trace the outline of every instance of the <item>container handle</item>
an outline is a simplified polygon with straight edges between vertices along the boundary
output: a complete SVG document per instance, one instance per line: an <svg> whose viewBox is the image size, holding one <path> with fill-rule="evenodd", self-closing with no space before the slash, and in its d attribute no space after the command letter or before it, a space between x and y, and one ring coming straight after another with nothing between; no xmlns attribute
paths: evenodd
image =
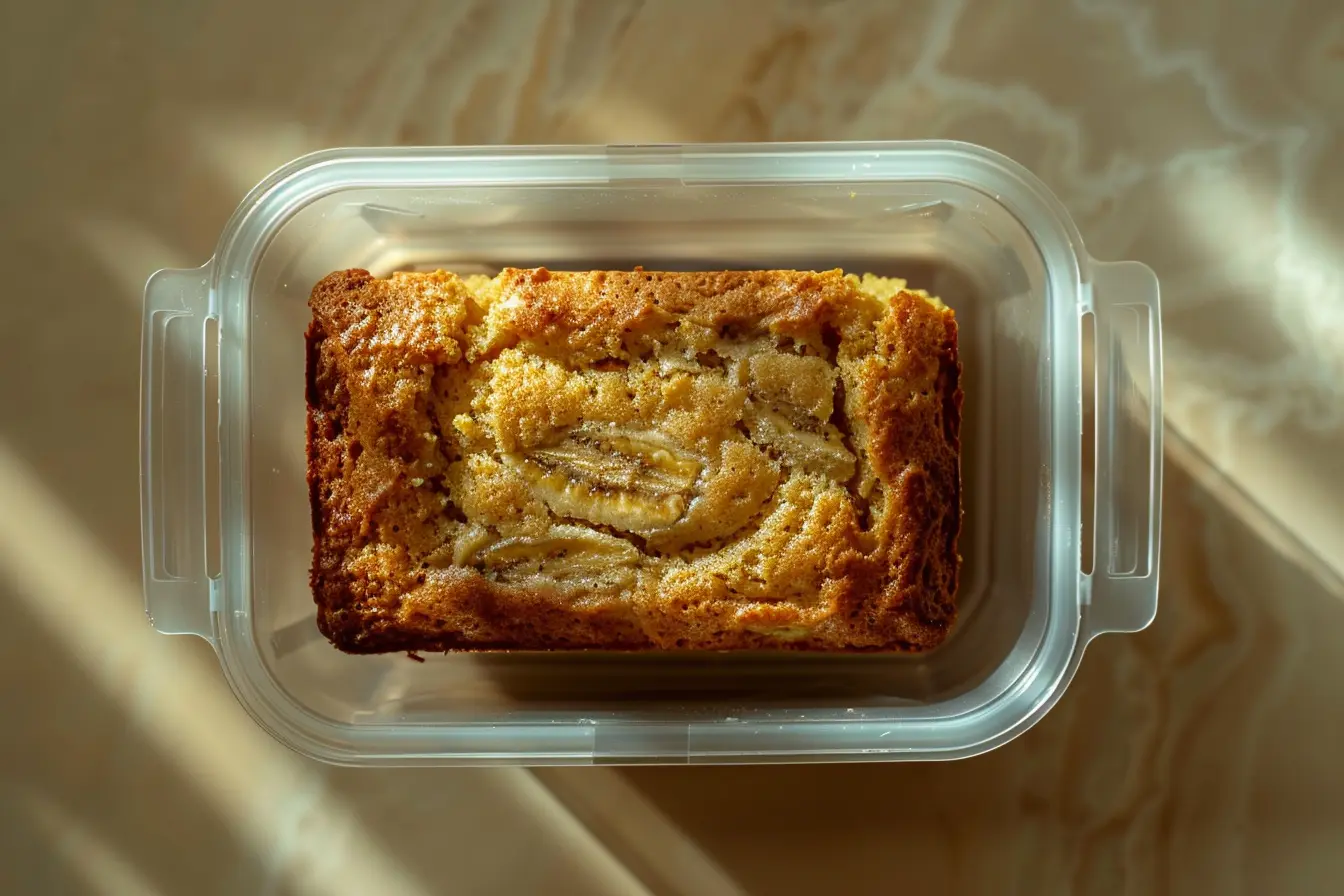
<svg viewBox="0 0 1344 896"><path fill-rule="evenodd" d="M1094 569L1084 580L1083 593L1090 595L1086 621L1092 634L1140 631L1155 618L1158 598L1163 450L1162 373L1160 298L1157 278L1152 270L1139 262L1095 263L1093 268L1092 309L1095 320L1096 480Z"/></svg>
<svg viewBox="0 0 1344 896"><path fill-rule="evenodd" d="M209 302L210 264L196 270L159 270L149 278L145 288L141 357L141 517L143 578L146 612L154 628L166 634L194 634L211 640L213 636L205 546L206 481L205 474L205 344Z"/></svg>

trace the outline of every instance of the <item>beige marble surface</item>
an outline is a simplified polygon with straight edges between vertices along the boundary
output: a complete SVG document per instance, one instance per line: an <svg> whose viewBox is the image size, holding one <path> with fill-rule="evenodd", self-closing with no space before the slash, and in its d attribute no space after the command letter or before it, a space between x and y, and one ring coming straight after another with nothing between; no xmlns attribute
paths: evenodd
<svg viewBox="0 0 1344 896"><path fill-rule="evenodd" d="M1344 774L1338 762L1344 715L1344 165L1344 7L1329 0L1276 4L1217 2L737 2L304 3L300 2L58 2L0 7L0 110L3 116L0 258L9 274L0 329L0 676L0 893L809 893L842 882L847 892L1326 893L1344 886ZM1094 256L1146 260L1162 277L1170 427L1162 607L1149 632L1098 641L1065 699L1036 729L994 754L953 764L745 769L337 770L301 761L258 730L229 693L205 642L156 636L140 612L136 434L140 287L151 269L203 263L234 204L268 170L309 149L346 144L836 139L954 137L991 145L1033 168L1069 205Z"/></svg>

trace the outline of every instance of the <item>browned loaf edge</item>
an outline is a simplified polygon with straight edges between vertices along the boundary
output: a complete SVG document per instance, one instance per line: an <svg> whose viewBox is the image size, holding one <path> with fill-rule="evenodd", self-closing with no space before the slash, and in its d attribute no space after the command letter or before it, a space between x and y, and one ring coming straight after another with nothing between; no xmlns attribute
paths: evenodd
<svg viewBox="0 0 1344 896"><path fill-rule="evenodd" d="M333 273L317 284L310 297L313 319L306 336L308 478L315 543L311 580L320 631L347 653L519 649L777 649L822 651L927 650L943 642L956 618L961 512L959 438L962 402L955 316L939 303L904 289L877 300L840 272L555 272L508 269L491 283L466 285L453 274L400 274L383 280L359 269ZM484 532L485 543L528 525L575 524L518 487L499 463L500 440L545 444L555 433L531 434L535 420L513 406L536 404L535 390L516 392L487 414L506 368L525 378L539 369L601 371L599 387L629 377L628 400L616 395L613 413L629 416L647 391L666 404L670 379L651 375L649 349L673 330L704 340L758 339L764 345L834 361L839 371L832 419L810 423L842 438L857 464L843 484L808 473L794 475L773 449L743 448L752 433L739 420L733 433L706 436L732 445L775 485L739 530L699 544L673 538L674 550L656 551L661 533L632 534L592 522L593 534L620 559L618 578L602 565L591 589L462 558L465 531ZM695 427L697 408L714 407L716 427L759 400L754 392L744 401L717 371L680 413ZM549 422L557 432L583 424L582 396L576 414ZM742 554L753 536L767 549Z"/></svg>

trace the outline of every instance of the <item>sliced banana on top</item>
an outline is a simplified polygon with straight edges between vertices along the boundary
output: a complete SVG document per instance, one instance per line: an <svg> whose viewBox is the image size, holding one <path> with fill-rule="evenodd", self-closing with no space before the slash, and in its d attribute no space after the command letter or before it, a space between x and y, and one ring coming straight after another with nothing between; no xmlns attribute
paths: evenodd
<svg viewBox="0 0 1344 896"><path fill-rule="evenodd" d="M572 525L557 525L541 536L507 538L489 545L477 553L473 563L492 578L509 584L537 580L562 586L579 584L609 588L629 588L635 583L635 568L643 556L633 545L619 538Z"/></svg>
<svg viewBox="0 0 1344 896"><path fill-rule="evenodd" d="M520 473L540 499L556 514L632 532L650 532L672 525L684 515L704 466L700 461L659 434L612 429L582 428L569 432L562 441L521 454L504 454L503 461Z"/></svg>
<svg viewBox="0 0 1344 896"><path fill-rule="evenodd" d="M776 448L784 461L809 472L819 473L834 481L845 482L854 476L857 460L845 445L842 434L834 425L817 423L811 428L802 427L782 413L753 401L749 402L743 417L753 441Z"/></svg>

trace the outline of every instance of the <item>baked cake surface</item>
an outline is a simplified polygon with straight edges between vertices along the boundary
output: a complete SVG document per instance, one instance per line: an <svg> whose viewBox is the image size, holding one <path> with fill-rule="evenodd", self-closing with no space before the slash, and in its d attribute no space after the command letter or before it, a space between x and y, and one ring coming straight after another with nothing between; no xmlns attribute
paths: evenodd
<svg viewBox="0 0 1344 896"><path fill-rule="evenodd" d="M893 280L831 271L588 272L506 269L494 279L441 272L375 278L362 269L332 273L311 292L312 322L307 334L308 470L315 543L311 580L321 632L347 652L510 648L920 650L939 645L955 620L960 516L959 434L962 398L955 317L946 306Z"/></svg>

